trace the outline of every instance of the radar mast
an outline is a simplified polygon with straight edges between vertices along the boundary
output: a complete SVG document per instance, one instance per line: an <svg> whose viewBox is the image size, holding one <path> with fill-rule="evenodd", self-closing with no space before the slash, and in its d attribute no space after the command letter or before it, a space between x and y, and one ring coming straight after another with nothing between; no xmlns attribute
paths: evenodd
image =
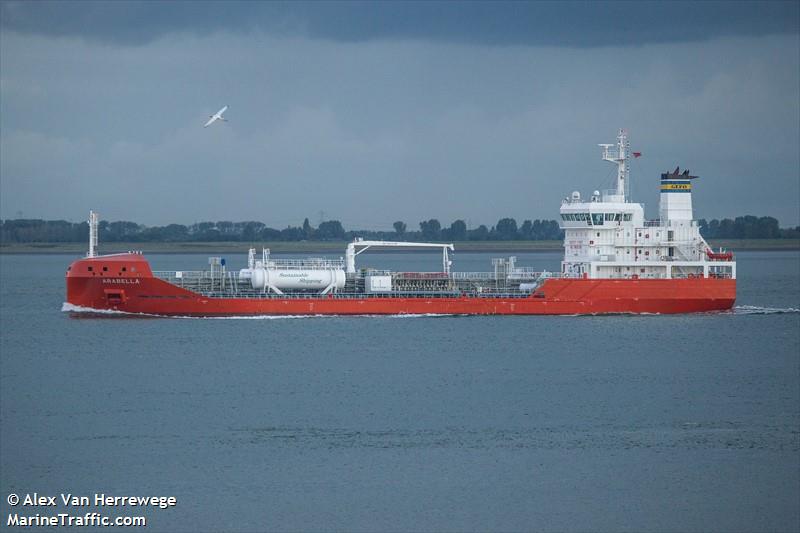
<svg viewBox="0 0 800 533"><path fill-rule="evenodd" d="M618 166L617 173L617 182L615 194L610 195L603 201L622 202L626 202L626 197L629 190L629 158L630 148L626 130L620 128L615 149L613 144L598 144L603 150L601 159L614 163Z"/></svg>

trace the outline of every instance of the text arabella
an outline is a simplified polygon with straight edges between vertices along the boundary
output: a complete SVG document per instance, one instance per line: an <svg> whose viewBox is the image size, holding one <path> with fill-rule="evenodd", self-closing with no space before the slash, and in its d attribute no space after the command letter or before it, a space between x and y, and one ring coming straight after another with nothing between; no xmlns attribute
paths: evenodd
<svg viewBox="0 0 800 533"><path fill-rule="evenodd" d="M130 284L128 285L136 284L140 284L140 280L137 278L103 278L102 283L105 284Z"/></svg>

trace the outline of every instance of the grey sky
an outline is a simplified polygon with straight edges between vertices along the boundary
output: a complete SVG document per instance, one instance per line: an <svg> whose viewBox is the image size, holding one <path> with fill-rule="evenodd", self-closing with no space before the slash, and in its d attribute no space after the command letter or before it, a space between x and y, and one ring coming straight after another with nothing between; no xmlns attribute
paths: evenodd
<svg viewBox="0 0 800 533"><path fill-rule="evenodd" d="M633 164L633 198L645 202L648 215L657 216L657 175L680 164L701 176L694 198L697 217L714 218L744 214L775 215L783 225L800 224L800 49L798 3L665 3L483 4L475 3L279 4L281 3L3 3L0 9L0 216L82 219L90 207L112 220L126 219L152 225L203 220L260 220L277 227L320 217L340 219L346 227L387 228L398 218L414 226L425 217L493 224L499 217L556 218L560 199L575 188L585 192L611 186L612 165L600 161L597 143L613 141L618 127L629 128L634 148L645 154ZM227 104L229 121L203 130L207 116Z"/></svg>

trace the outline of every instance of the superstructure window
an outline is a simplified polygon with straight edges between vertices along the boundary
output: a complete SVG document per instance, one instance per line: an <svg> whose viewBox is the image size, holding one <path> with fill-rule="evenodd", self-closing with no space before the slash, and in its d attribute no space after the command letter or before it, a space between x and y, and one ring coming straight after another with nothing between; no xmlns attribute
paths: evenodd
<svg viewBox="0 0 800 533"><path fill-rule="evenodd" d="M630 213L625 213L623 219L625 221L631 221L632 219L632 214Z"/></svg>
<svg viewBox="0 0 800 533"><path fill-rule="evenodd" d="M595 225L603 225L603 218L604 218L602 213L592 213L591 216L592 224Z"/></svg>

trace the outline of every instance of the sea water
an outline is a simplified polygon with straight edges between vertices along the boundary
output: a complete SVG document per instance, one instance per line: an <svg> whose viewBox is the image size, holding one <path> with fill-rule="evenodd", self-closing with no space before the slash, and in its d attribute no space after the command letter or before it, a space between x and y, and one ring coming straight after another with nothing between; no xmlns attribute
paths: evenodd
<svg viewBox="0 0 800 533"><path fill-rule="evenodd" d="M738 254L738 299L733 312L669 316L489 317L333 317L248 319L88 318L62 311L65 269L73 257L62 255L0 255L0 486L4 525L9 513L65 512L8 506L8 494L174 496L178 504L168 509L85 509L110 514L145 514L149 531L376 530L480 530L783 531L800 529L800 257L798 252L743 252ZM360 267L440 271L440 257L428 254L365 254L358 257ZM199 270L208 264L201 255L153 255L149 257L154 270ZM558 271L559 253L518 254L518 265ZM491 254L456 254L455 270L489 271ZM226 258L232 268L246 261L244 255Z"/></svg>

